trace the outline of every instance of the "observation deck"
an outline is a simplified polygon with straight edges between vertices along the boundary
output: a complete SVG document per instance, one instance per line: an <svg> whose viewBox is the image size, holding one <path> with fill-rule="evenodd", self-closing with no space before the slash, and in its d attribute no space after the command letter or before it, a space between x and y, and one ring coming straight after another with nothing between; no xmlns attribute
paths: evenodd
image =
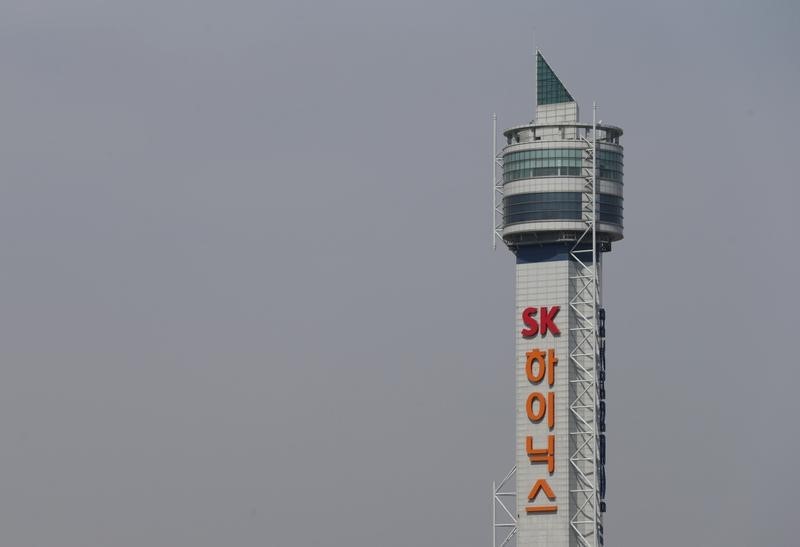
<svg viewBox="0 0 800 547"><path fill-rule="evenodd" d="M586 229L586 216L592 209L591 197L586 194L587 181L596 168L596 195L595 212L597 239L602 251L610 250L610 243L623 238L623 148L619 141L623 133L620 127L598 124L593 135L593 124L578 123L578 105L539 54L537 65L537 121L512 127L503 132L506 142L502 150L503 215L501 232L504 242L513 249L517 246L576 241ZM596 159L592 157L593 143L596 148Z"/></svg>

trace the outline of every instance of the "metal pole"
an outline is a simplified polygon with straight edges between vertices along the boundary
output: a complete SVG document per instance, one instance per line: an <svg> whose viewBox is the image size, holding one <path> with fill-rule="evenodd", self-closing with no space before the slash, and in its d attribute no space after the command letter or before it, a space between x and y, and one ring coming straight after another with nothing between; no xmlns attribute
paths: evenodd
<svg viewBox="0 0 800 547"><path fill-rule="evenodd" d="M491 500L492 508L491 506L492 520L492 547L496 547L496 506L495 502L496 488L496 484L494 480L492 483L492 491Z"/></svg>
<svg viewBox="0 0 800 547"><path fill-rule="evenodd" d="M537 87L538 83L537 56L538 50L536 46L536 33L534 28L532 32L533 48L533 89L533 93L534 97L533 106L534 113L533 122L537 121L536 120L536 112L538 101L538 91Z"/></svg>
<svg viewBox="0 0 800 547"><path fill-rule="evenodd" d="M496 127L497 117L496 113L492 113L492 154L491 158L492 164L492 202L491 227L492 249L496 251L496 220L497 202L496 173L497 163L496 158L497 154L496 135Z"/></svg>
<svg viewBox="0 0 800 547"><path fill-rule="evenodd" d="M597 128L596 115L597 107L596 102L593 102L593 119L592 142L592 154L593 158L592 167L592 250L593 254L592 259L596 266L596 204L597 193L596 188L596 173L597 157L596 140ZM597 330L596 319L596 309L595 312L595 331ZM596 267L594 278L595 284L597 278L596 274Z"/></svg>
<svg viewBox="0 0 800 547"><path fill-rule="evenodd" d="M594 351L594 365L592 373L594 377L594 422L595 438L594 455L595 459L594 466L594 501L593 506L594 544L598 546L598 539L597 535L598 525L599 500L598 491L599 487L598 442L599 437L597 404L597 372L599 344L598 335L598 312L597 308L598 290L598 264L596 230L597 218L597 145L597 104L593 100L593 119L592 152L593 159L592 166L592 249L593 271L593 300L592 307L593 311Z"/></svg>

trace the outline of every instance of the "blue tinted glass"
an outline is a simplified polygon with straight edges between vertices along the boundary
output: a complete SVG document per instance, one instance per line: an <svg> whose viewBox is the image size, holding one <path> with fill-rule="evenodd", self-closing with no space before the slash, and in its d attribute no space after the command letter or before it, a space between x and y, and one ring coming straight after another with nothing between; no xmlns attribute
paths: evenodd
<svg viewBox="0 0 800 547"><path fill-rule="evenodd" d="M505 197L503 201L504 225L526 222L553 220L580 220L582 216L582 194L578 192L542 192L536 193L517 194ZM622 197L605 194L598 194L598 221L622 226L623 216Z"/></svg>

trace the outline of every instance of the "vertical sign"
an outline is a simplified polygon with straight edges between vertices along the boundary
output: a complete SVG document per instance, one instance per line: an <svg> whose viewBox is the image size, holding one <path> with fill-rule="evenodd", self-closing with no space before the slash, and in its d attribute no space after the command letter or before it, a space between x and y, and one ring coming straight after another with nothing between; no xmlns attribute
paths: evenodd
<svg viewBox="0 0 800 547"><path fill-rule="evenodd" d="M530 464L539 468L530 487L525 508L526 514L556 513L558 509L558 500L550 482L556 468L556 434L555 430L556 400L555 386L556 382L555 368L559 362L553 337L561 335L555 320L561 306L550 307L528 307L522 313L522 320L525 326L521 332L523 338L531 342L531 349L526 352L525 373L530 389L525 405L525 413L531 424L546 424L546 434L538 435L527 435L525 439L525 450Z"/></svg>

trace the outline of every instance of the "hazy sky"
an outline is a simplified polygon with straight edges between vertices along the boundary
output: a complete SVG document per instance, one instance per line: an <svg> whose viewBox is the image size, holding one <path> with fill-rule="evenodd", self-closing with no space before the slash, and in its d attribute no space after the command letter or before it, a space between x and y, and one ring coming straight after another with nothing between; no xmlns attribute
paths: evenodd
<svg viewBox="0 0 800 547"><path fill-rule="evenodd" d="M605 260L605 300L608 311L608 545L616 547L796 545L798 425L798 188L800 4L792 1L645 2L305 1L4 1L0 7L0 432L0 544L18 547L161 547L282 546L380 547L489 545L489 486L513 465L514 344L513 257L506 249L490 250L490 113L496 110L502 127L525 123L533 116L533 38L589 118L591 101L598 101L602 120L625 128L625 238Z"/></svg>

